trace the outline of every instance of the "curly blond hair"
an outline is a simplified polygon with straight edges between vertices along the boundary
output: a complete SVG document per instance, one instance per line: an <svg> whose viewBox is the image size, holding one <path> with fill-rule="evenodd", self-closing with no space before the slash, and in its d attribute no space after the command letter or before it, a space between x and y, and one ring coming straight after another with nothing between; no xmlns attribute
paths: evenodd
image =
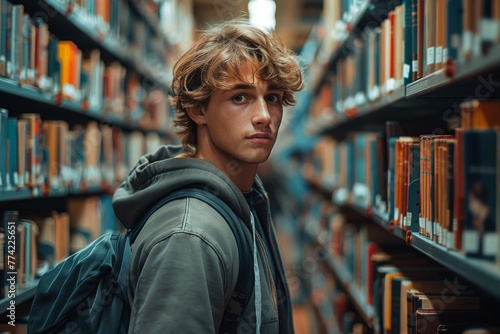
<svg viewBox="0 0 500 334"><path fill-rule="evenodd" d="M269 86L284 91L283 105L295 105L294 93L303 88L303 75L298 56L291 50L287 49L278 38L271 33L252 26L247 20L235 19L218 25L202 33L198 40L176 63L173 70L172 93L171 101L177 113L173 124L178 128L177 133L181 138L183 146L188 152L192 152L196 145L197 140L196 131L196 124L189 116L185 109L189 107L196 107L207 108L211 94L215 90L224 90L228 88L226 82L228 77L236 75L238 79L244 81L242 77L238 77L243 63L248 61L258 69L260 78L268 82Z"/></svg>

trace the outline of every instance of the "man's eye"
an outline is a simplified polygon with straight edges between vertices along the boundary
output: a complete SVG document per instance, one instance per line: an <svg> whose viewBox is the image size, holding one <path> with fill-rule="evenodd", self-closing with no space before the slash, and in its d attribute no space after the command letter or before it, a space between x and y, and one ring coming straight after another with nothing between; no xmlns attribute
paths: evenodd
<svg viewBox="0 0 500 334"><path fill-rule="evenodd" d="M233 97L233 101L238 102L242 102L246 101L246 97L243 95L237 95Z"/></svg>
<svg viewBox="0 0 500 334"><path fill-rule="evenodd" d="M269 95L267 98L268 101L274 103L279 102L281 98L280 96L276 94L271 94L273 95Z"/></svg>

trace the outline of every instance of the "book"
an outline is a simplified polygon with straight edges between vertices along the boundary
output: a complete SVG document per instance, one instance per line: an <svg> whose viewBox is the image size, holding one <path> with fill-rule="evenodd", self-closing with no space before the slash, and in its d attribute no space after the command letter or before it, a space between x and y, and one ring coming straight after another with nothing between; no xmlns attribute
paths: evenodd
<svg viewBox="0 0 500 334"><path fill-rule="evenodd" d="M499 218L497 210L498 194L498 156L490 152L497 152L499 131L485 129L483 130L468 130L463 133L463 142L464 180L464 190L466 211L465 215L462 246L464 253L468 256L497 261L499 243L498 222Z"/></svg>
<svg viewBox="0 0 500 334"><path fill-rule="evenodd" d="M7 169L8 169L6 161L7 157L7 149L8 145L7 138L7 131L8 127L7 123L8 117L8 112L6 109L0 108L0 191L5 190L7 183Z"/></svg>
<svg viewBox="0 0 500 334"><path fill-rule="evenodd" d="M17 149L18 163L17 173L18 177L17 188L24 188L29 178L28 161L27 163L28 156L27 139L29 131L29 121L22 119L17 119L17 129L18 139L17 141L18 145Z"/></svg>
<svg viewBox="0 0 500 334"><path fill-rule="evenodd" d="M417 333L427 334L431 334L437 333L438 326L442 324L453 323L468 323L476 321L480 319L484 318L484 314L480 311L474 311L468 310L464 311L460 310L446 310L442 311L426 310L417 310L415 314L416 314L416 318L415 327Z"/></svg>
<svg viewBox="0 0 500 334"><path fill-rule="evenodd" d="M7 138L8 144L6 148L6 158L7 174L6 185L5 190L15 190L18 186L18 127L18 123L17 118L9 117L7 120Z"/></svg>
<svg viewBox="0 0 500 334"><path fill-rule="evenodd" d="M74 253L86 246L100 235L101 227L101 213L99 199L96 195L91 197L79 198L69 198L67 201L67 211L70 219L70 254Z"/></svg>
<svg viewBox="0 0 500 334"><path fill-rule="evenodd" d="M6 71L7 49L7 22L9 14L11 4L6 0L0 0L0 76L6 77Z"/></svg>
<svg viewBox="0 0 500 334"><path fill-rule="evenodd" d="M459 63L463 61L463 55L461 51L462 38L463 30L463 19L464 15L462 14L464 1L447 0L447 16L446 23L447 21L446 36L446 48L443 53L444 58L442 60L446 62L449 58L455 62Z"/></svg>
<svg viewBox="0 0 500 334"><path fill-rule="evenodd" d="M26 165L27 177L25 180L27 186L34 190L38 188L42 185L41 170L41 155L40 138L41 118L40 114L32 113L25 114L21 114L19 117L20 120L27 120L26 149Z"/></svg>

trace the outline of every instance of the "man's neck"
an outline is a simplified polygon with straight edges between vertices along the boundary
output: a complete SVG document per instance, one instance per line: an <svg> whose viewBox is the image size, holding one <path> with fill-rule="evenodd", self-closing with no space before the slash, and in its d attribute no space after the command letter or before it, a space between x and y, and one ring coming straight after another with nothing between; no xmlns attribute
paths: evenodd
<svg viewBox="0 0 500 334"><path fill-rule="evenodd" d="M225 175L229 177L234 184L244 193L250 192L252 189L257 169L257 166L252 164L252 165L240 163L234 161L226 164L219 165L215 164Z"/></svg>
<svg viewBox="0 0 500 334"><path fill-rule="evenodd" d="M199 154L195 154L195 158L202 159L210 162L216 166L220 170L235 184L238 189L244 193L251 191L253 186L258 166L257 164L250 164L239 161L233 160L228 162L224 159L218 159L215 157L209 157L203 156Z"/></svg>

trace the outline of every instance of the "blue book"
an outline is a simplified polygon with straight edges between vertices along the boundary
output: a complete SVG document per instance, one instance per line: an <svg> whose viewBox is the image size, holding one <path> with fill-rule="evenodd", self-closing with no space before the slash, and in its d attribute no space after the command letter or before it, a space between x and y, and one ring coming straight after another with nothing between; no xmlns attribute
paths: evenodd
<svg viewBox="0 0 500 334"><path fill-rule="evenodd" d="M412 82L412 60L413 36L412 37L413 28L412 13L414 9L413 6L413 0L403 0L404 12L404 21L403 32L404 56L403 73L404 85L408 84Z"/></svg>
<svg viewBox="0 0 500 334"><path fill-rule="evenodd" d="M464 207L466 211L462 239L462 248L466 256L482 258L492 261L497 260L499 249L499 237L498 228L499 224L498 205L499 181L498 169L499 165L497 152L499 145L500 131L491 129L464 131L463 135L464 187L465 200Z"/></svg>
<svg viewBox="0 0 500 334"><path fill-rule="evenodd" d="M406 223L407 229L415 232L419 231L420 198L420 146L418 142L414 142L409 148L409 174L408 197L407 195L408 203L408 211L406 214Z"/></svg>
<svg viewBox="0 0 500 334"><path fill-rule="evenodd" d="M7 166L6 162L7 154L7 128L8 110L0 108L0 191L5 190L7 183Z"/></svg>
<svg viewBox="0 0 500 334"><path fill-rule="evenodd" d="M370 157L370 161L369 163L371 171L371 187L370 191L371 197L370 202L371 206L376 204L376 197L380 192L380 188L378 182L379 165L378 161L377 152L377 139L373 138L369 143Z"/></svg>
<svg viewBox="0 0 500 334"><path fill-rule="evenodd" d="M355 140L355 182L361 184L366 185L366 170L367 166L366 157L366 135L360 133L356 135Z"/></svg>
<svg viewBox="0 0 500 334"><path fill-rule="evenodd" d="M8 12L11 5L5 0L0 0L0 76L6 76L6 68L7 46L7 22Z"/></svg>
<svg viewBox="0 0 500 334"><path fill-rule="evenodd" d="M388 211L390 220L396 219L395 214L395 187L396 175L395 177L396 167L395 163L396 157L396 141L399 139L396 137L388 138Z"/></svg>
<svg viewBox="0 0 500 334"><path fill-rule="evenodd" d="M462 38L463 26L463 1L459 0L448 0L447 9L447 49L445 52L444 56L453 60L456 62L460 62L460 50Z"/></svg>
<svg viewBox="0 0 500 334"><path fill-rule="evenodd" d="M8 166L7 179L7 189L15 189L18 184L18 177L17 173L18 169L18 125L17 118L9 117L7 121L7 129L8 147L7 168Z"/></svg>

